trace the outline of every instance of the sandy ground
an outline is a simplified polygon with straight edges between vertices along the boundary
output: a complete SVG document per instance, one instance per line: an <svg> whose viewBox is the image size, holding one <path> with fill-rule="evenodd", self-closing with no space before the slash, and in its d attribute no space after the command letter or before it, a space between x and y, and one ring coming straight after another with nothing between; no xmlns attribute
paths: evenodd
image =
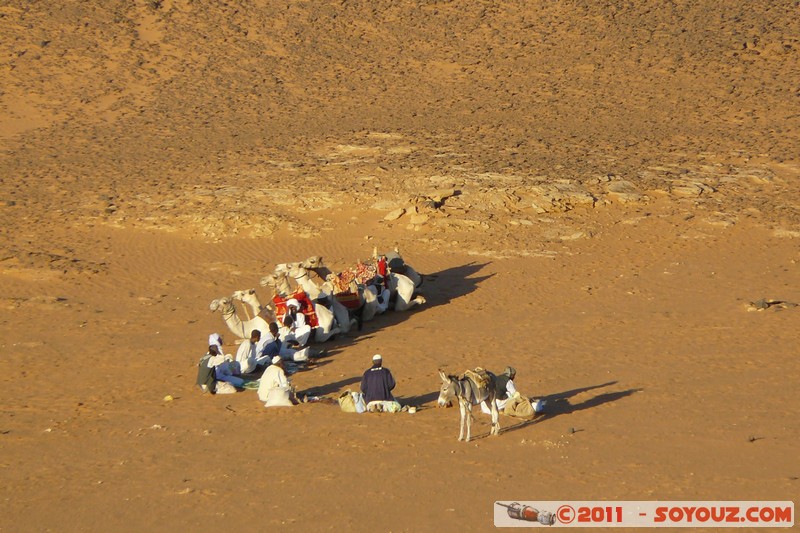
<svg viewBox="0 0 800 533"><path fill-rule="evenodd" d="M647 2L594 4L577 2L292 3L152 1L61 2L56 6L7 1L0 4L0 327L2 406L0 414L0 531L215 530L482 531L491 530L494 500L795 500L799 497L800 306L753 310L749 303L764 298L800 304L799 20L795 2ZM267 410L250 390L227 396L202 395L193 383L208 333L221 332L233 352L236 340L208 303L240 289L256 288L263 302L272 294L257 283L279 263L321 254L333 270L395 246L424 277L425 306L384 315L324 345L330 355L293 378L296 387L332 398L355 387L376 352L396 376L400 402L420 407L416 413L354 415L324 403ZM478 415L472 443L457 443L458 412L435 408L440 369L457 374L478 365L499 372L508 364L518 368L517 388L550 401L547 413L528 422L501 416L502 435L488 438L488 417Z"/></svg>

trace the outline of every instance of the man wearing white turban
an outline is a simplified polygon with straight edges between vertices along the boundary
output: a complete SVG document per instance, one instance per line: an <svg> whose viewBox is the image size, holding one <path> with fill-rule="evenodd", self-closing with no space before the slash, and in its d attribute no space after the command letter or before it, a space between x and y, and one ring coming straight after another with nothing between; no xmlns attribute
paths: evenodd
<svg viewBox="0 0 800 533"><path fill-rule="evenodd" d="M304 346L308 343L312 330L311 326L307 324L305 316L300 309L300 302L296 299L292 298L286 301L286 312L282 320L285 340L296 340L300 346Z"/></svg>

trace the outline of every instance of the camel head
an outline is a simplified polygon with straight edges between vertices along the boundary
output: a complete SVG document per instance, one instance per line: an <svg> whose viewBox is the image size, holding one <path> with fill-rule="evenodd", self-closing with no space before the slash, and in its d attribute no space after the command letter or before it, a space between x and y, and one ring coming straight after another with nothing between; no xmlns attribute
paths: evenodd
<svg viewBox="0 0 800 533"><path fill-rule="evenodd" d="M379 256L377 247L373 247L373 259L377 260ZM400 253L399 248L398 246L395 246L393 250L395 254L397 254L398 257L402 257ZM387 255L385 254L380 254L383 255Z"/></svg>
<svg viewBox="0 0 800 533"><path fill-rule="evenodd" d="M239 290L234 292L231 297L233 300L244 301L248 298L252 298L256 293L255 288L244 290Z"/></svg>
<svg viewBox="0 0 800 533"><path fill-rule="evenodd" d="M285 275L289 273L291 269L301 265L301 263L297 262L293 262L289 263L284 263L276 265L276 266L273 272L277 276Z"/></svg>
<svg viewBox="0 0 800 533"><path fill-rule="evenodd" d="M299 262L299 266L309 270L320 268L324 266L322 256L311 256L304 261L300 263Z"/></svg>
<svg viewBox="0 0 800 533"><path fill-rule="evenodd" d="M260 286L265 287L270 287L274 288L277 284L277 275L273 273L263 277L260 281Z"/></svg>
<svg viewBox="0 0 800 533"><path fill-rule="evenodd" d="M291 287L289 284L286 273L278 274L277 272L263 277L260 282L260 286L272 288L275 293L284 296L292 292Z"/></svg>
<svg viewBox="0 0 800 533"><path fill-rule="evenodd" d="M231 298L224 297L222 298L213 300L209 306L210 310L213 312L222 309L223 311L232 304Z"/></svg>

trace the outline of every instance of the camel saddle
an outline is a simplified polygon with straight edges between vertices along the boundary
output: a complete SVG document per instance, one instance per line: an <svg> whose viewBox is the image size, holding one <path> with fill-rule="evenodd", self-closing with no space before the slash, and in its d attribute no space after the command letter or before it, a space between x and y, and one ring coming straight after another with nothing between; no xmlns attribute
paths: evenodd
<svg viewBox="0 0 800 533"><path fill-rule="evenodd" d="M286 312L286 301L293 298L297 300L300 304L300 311L305 315L307 324L313 328L318 326L319 324L313 304L307 294L304 291L300 290L295 293L284 298L279 295L273 296L273 302L275 305L275 316L281 323Z"/></svg>

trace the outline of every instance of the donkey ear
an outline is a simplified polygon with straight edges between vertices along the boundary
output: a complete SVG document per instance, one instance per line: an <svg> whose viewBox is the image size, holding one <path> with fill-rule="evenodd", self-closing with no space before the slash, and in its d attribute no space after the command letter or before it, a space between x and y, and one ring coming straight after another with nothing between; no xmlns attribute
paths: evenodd
<svg viewBox="0 0 800 533"><path fill-rule="evenodd" d="M444 383L448 383L449 381L449 380L446 374L441 370L438 371L440 377Z"/></svg>

